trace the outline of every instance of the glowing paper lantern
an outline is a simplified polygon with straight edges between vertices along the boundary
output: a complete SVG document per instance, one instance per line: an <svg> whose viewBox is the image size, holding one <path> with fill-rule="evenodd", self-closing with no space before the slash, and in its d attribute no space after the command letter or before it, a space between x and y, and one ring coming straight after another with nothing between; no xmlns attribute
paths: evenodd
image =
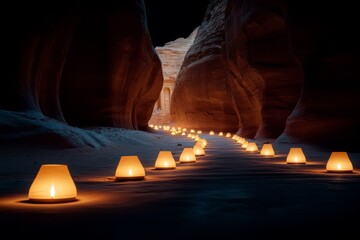
<svg viewBox="0 0 360 240"><path fill-rule="evenodd" d="M246 151L249 152L254 152L258 151L258 148L255 142L249 142L246 148Z"/></svg>
<svg viewBox="0 0 360 240"><path fill-rule="evenodd" d="M171 152L172 151L160 151L158 155L157 159L155 163L155 169L175 169L176 167L176 163Z"/></svg>
<svg viewBox="0 0 360 240"><path fill-rule="evenodd" d="M155 126L153 124L149 124L149 127L153 128Z"/></svg>
<svg viewBox="0 0 360 240"><path fill-rule="evenodd" d="M249 142L245 140L244 142L243 142L241 147L245 149L246 149L249 143Z"/></svg>
<svg viewBox="0 0 360 240"><path fill-rule="evenodd" d="M195 144L193 148L193 153L194 151L195 156L201 156L205 155L205 151L204 151L203 147L198 144Z"/></svg>
<svg viewBox="0 0 360 240"><path fill-rule="evenodd" d="M239 137L237 141L238 143L242 144L246 141L245 138Z"/></svg>
<svg viewBox="0 0 360 240"><path fill-rule="evenodd" d="M332 152L328 161L326 165L326 168L327 172L344 173L348 173L353 172L353 167L352 163L349 158L347 153L345 152Z"/></svg>
<svg viewBox="0 0 360 240"><path fill-rule="evenodd" d="M290 150L287 156L286 162L292 164L305 164L306 162L306 158L301 148L290 148Z"/></svg>
<svg viewBox="0 0 360 240"><path fill-rule="evenodd" d="M202 143L203 147L203 148L207 146L207 140L204 138L202 138L197 141L201 141L203 144Z"/></svg>
<svg viewBox="0 0 360 240"><path fill-rule="evenodd" d="M67 165L59 164L43 164L40 168L30 188L28 195L29 201L35 202L52 203L67 202L76 200L77 196L77 190L74 182L68 169Z"/></svg>
<svg viewBox="0 0 360 240"><path fill-rule="evenodd" d="M194 162L196 161L196 157L192 148L184 148L180 156L180 160L179 158L180 163L189 163Z"/></svg>
<svg viewBox="0 0 360 240"><path fill-rule="evenodd" d="M171 132L171 135L176 135L176 132Z"/></svg>
<svg viewBox="0 0 360 240"><path fill-rule="evenodd" d="M198 145L202 147L203 148L205 148L204 143L202 141L198 140L196 143L196 145Z"/></svg>
<svg viewBox="0 0 360 240"><path fill-rule="evenodd" d="M187 134L184 132L182 132L181 135L183 135L183 136Z"/></svg>
<svg viewBox="0 0 360 240"><path fill-rule="evenodd" d="M193 129L190 130L191 133L195 133L195 130Z"/></svg>
<svg viewBox="0 0 360 240"><path fill-rule="evenodd" d="M229 138L231 137L231 133L229 131L227 134L226 132L226 137Z"/></svg>
<svg viewBox="0 0 360 240"><path fill-rule="evenodd" d="M209 134L210 135L214 135L214 131L210 131Z"/></svg>
<svg viewBox="0 0 360 240"><path fill-rule="evenodd" d="M117 180L139 180L144 179L145 175L145 170L143 166L138 157L139 156L121 156L117 168L116 167L115 178Z"/></svg>
<svg viewBox="0 0 360 240"><path fill-rule="evenodd" d="M159 130L159 129L158 125L155 125L154 128L155 130Z"/></svg>
<svg viewBox="0 0 360 240"><path fill-rule="evenodd" d="M202 134L202 130L198 130L197 132L198 134Z"/></svg>
<svg viewBox="0 0 360 240"><path fill-rule="evenodd" d="M219 132L219 136L223 136L223 132Z"/></svg>
<svg viewBox="0 0 360 240"><path fill-rule="evenodd" d="M272 144L268 143L264 144L263 144L260 154L260 155L267 156L271 157L275 155L275 153L273 149Z"/></svg>

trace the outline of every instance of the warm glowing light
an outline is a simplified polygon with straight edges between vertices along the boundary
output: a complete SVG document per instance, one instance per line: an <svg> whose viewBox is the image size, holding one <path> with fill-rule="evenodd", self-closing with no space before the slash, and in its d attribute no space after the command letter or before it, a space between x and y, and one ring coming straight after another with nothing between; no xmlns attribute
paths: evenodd
<svg viewBox="0 0 360 240"><path fill-rule="evenodd" d="M158 125L155 125L154 128L156 130L160 129L159 128Z"/></svg>
<svg viewBox="0 0 360 240"><path fill-rule="evenodd" d="M183 136L187 134L184 132L182 132L181 135L183 135Z"/></svg>
<svg viewBox="0 0 360 240"><path fill-rule="evenodd" d="M326 168L327 172L344 173L354 172L353 171L353 167L352 163L349 158L348 154L345 152L332 152L328 161L326 165Z"/></svg>
<svg viewBox="0 0 360 240"><path fill-rule="evenodd" d="M198 130L197 132L198 134L202 134L202 130Z"/></svg>
<svg viewBox="0 0 360 240"><path fill-rule="evenodd" d="M200 145L196 144L195 144L193 148L193 151L196 156L201 156L205 155L205 151L204 150Z"/></svg>
<svg viewBox="0 0 360 240"><path fill-rule="evenodd" d="M218 136L219 134L219 136L223 136L223 132L219 132Z"/></svg>
<svg viewBox="0 0 360 240"><path fill-rule="evenodd" d="M115 180L119 181L136 180L140 180L145 178L145 170L141 162L138 157L139 156L121 156L117 167L115 173Z"/></svg>
<svg viewBox="0 0 360 240"><path fill-rule="evenodd" d="M59 164L43 164L40 168L29 190L28 197L30 201L35 202L52 203L74 201L77 197L77 189L68 169L67 165Z"/></svg>
<svg viewBox="0 0 360 240"><path fill-rule="evenodd" d="M195 133L195 130L193 129L190 130L191 133Z"/></svg>
<svg viewBox="0 0 360 240"><path fill-rule="evenodd" d="M275 152L274 151L271 143L266 143L264 144L263 144L260 154L261 155L271 157L269 156L274 156L275 154Z"/></svg>
<svg viewBox="0 0 360 240"><path fill-rule="evenodd" d="M152 124L150 124L149 127L153 128L155 126Z"/></svg>
<svg viewBox="0 0 360 240"><path fill-rule="evenodd" d="M230 138L231 137L231 133L229 132L227 132L226 135L227 138Z"/></svg>
<svg viewBox="0 0 360 240"><path fill-rule="evenodd" d="M215 134L214 131L210 131L209 134L210 135L214 135Z"/></svg>
<svg viewBox="0 0 360 240"><path fill-rule="evenodd" d="M245 140L242 144L242 146L241 147L246 149L249 143L249 142Z"/></svg>
<svg viewBox="0 0 360 240"><path fill-rule="evenodd" d="M192 148L184 148L180 156L180 160L179 158L180 163L189 163L194 162L196 161L196 157Z"/></svg>
<svg viewBox="0 0 360 240"><path fill-rule="evenodd" d="M176 135L176 132L171 132L171 135Z"/></svg>
<svg viewBox="0 0 360 240"><path fill-rule="evenodd" d="M305 164L306 162L306 158L301 148L290 148L290 150L287 156L286 162L289 164L289 163L300 164Z"/></svg>
<svg viewBox="0 0 360 240"><path fill-rule="evenodd" d="M258 151L258 148L255 142L249 142L247 148L246 146L246 151L249 152L254 152Z"/></svg>
<svg viewBox="0 0 360 240"><path fill-rule="evenodd" d="M182 131L185 132L188 130L185 128L183 128Z"/></svg>
<svg viewBox="0 0 360 240"><path fill-rule="evenodd" d="M238 143L242 144L246 141L245 138L239 137L237 141Z"/></svg>
<svg viewBox="0 0 360 240"><path fill-rule="evenodd" d="M54 185L51 185L50 192L50 197L53 199L55 196L55 189Z"/></svg>
<svg viewBox="0 0 360 240"><path fill-rule="evenodd" d="M155 164L155 169L175 169L176 167L176 163L174 159L171 151L160 151L158 154Z"/></svg>

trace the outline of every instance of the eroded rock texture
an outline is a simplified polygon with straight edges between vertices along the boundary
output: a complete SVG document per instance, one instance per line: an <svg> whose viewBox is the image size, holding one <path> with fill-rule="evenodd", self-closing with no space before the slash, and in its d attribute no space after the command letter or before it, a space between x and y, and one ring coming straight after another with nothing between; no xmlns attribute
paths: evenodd
<svg viewBox="0 0 360 240"><path fill-rule="evenodd" d="M304 87L299 101L288 119L284 133L279 140L285 140L309 142L329 146L334 150L342 151L347 148L358 149L355 142L350 140L358 138L360 117L360 93L359 84L360 74L359 70L360 62L359 34L354 31L357 27L357 10L353 4L343 4L334 2L323 4L318 3L309 8L303 1L288 1L288 18L291 42L293 51L300 61L304 71Z"/></svg>
<svg viewBox="0 0 360 240"><path fill-rule="evenodd" d="M3 55L7 60L2 72L0 95L0 109L11 111L19 111L43 114L44 116L77 126L112 126L133 129L147 129L147 123L151 116L152 110L162 86L162 77L160 61L152 46L147 27L144 2L140 0L126 0L113 3L84 4L79 2L75 2L68 5L64 3L52 4L26 3L20 8L15 4L9 4L9 11L16 14L10 19L1 19L5 41Z"/></svg>
<svg viewBox="0 0 360 240"><path fill-rule="evenodd" d="M171 109L172 120L181 126L189 127L206 130L210 129L228 131L236 131L238 127L238 120L232 104L232 100L228 90L226 75L226 70L222 55L222 45L224 41L224 13L227 1L211 1L208 8L203 22L199 28L198 33L194 42L185 57L182 68L179 73L172 98Z"/></svg>
<svg viewBox="0 0 360 240"><path fill-rule="evenodd" d="M84 9L82 18L65 66L62 85L62 102L66 119L71 123L77 125L102 125L120 127L131 129L147 129L147 124L162 86L161 63L152 46L146 23L144 6L142 1L126 0L100 8Z"/></svg>
<svg viewBox="0 0 360 240"><path fill-rule="evenodd" d="M296 103L299 96L302 82L302 73L301 69L290 52L287 29L283 12L283 5L259 1L250 1L231 0L227 1L211 1L199 30L199 34L185 59L184 65L180 73L173 97L172 113L174 121L188 124L193 127L200 122L201 126L218 130L235 130L242 136L250 138L256 137L271 138L279 136L283 131L286 120ZM193 89L205 89L204 94L193 94Z"/></svg>

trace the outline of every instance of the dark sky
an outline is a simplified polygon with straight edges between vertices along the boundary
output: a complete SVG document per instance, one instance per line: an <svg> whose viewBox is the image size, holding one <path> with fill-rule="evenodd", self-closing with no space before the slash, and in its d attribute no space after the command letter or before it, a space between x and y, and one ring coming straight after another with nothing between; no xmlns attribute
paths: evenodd
<svg viewBox="0 0 360 240"><path fill-rule="evenodd" d="M152 40L153 46L163 46L167 42L172 41L180 37L187 37L195 28L201 24L208 4L211 0L183 0L179 1L165 0L144 0L147 13L148 27Z"/></svg>

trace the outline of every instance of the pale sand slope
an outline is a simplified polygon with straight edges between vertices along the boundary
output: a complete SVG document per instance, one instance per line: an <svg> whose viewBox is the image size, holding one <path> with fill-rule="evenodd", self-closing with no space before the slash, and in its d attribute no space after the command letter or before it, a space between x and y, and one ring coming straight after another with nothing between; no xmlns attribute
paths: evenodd
<svg viewBox="0 0 360 240"><path fill-rule="evenodd" d="M209 142L205 156L199 157L197 162L192 164L179 164L176 170L154 170L153 167L159 150L172 150L177 161L183 147L192 147L195 141L183 136L172 136L164 132L150 133L120 129L102 128L95 131L109 138L114 145L99 148L85 147L66 149L59 149L43 147L5 146L0 147L0 226L2 235L11 234L12 238L23 236L45 239L64 239L75 235L81 239L196 239L253 239L260 236L264 239L292 239L311 236L314 232L320 233L322 237L352 234L359 223L360 205L360 153L348 153L356 170L353 174L333 174L325 173L325 165L330 153L314 147L281 143L274 145L278 157L266 159L255 153L245 153L235 141L228 138L202 134ZM31 204L26 202L28 189L42 163L64 163L68 165L77 187L79 201L63 204ZM143 181L127 182L114 182L115 169L120 155L138 155L146 169L147 178ZM285 165L285 157L290 147L302 147L308 160L306 165Z"/></svg>

